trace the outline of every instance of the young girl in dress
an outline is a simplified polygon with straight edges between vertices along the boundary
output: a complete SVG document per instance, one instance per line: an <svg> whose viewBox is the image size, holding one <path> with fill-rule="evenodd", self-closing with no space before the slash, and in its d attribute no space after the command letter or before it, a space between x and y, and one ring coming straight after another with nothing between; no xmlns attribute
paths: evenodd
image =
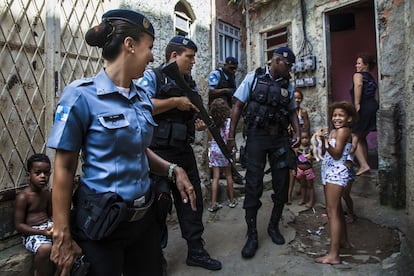
<svg viewBox="0 0 414 276"><path fill-rule="evenodd" d="M304 97L302 92L296 88L294 92L294 96L296 104L296 110L298 118L299 125L301 132L302 133L306 132L309 133L310 131L310 122L307 110L301 106L302 100L303 102L303 97ZM292 203L293 195L293 190L295 182L296 176L296 171L293 169L290 170L290 175L288 193L288 200L287 204L289 205ZM296 195L297 195L301 194L301 188L300 188L296 191ZM302 193L302 197L303 199L303 195Z"/></svg>
<svg viewBox="0 0 414 276"><path fill-rule="evenodd" d="M218 184L220 176L220 169L223 168L226 176L227 185L229 200L228 206L233 208L237 205L237 201L234 199L234 195L233 180L231 170L231 166L228 160L223 154L214 139L211 140L209 155L209 165L213 170L213 178L211 188L211 207L208 208L208 211L213 212L217 211L219 209L223 206L217 202L217 194ZM220 134L226 144L228 136L230 127L230 118L229 118L231 110L226 101L221 98L217 98L211 103L210 110L210 115L216 126L220 129Z"/></svg>
<svg viewBox="0 0 414 276"><path fill-rule="evenodd" d="M348 168L345 164L352 146L352 138L351 129L352 123L356 121L357 115L355 108L350 102L335 102L329 108L329 116L331 120L333 128L328 137L321 137L324 141L322 149L325 153L321 168L322 182L324 186L324 190L329 223L330 240L331 242L329 251L327 255L322 257L316 258L315 262L327 264L337 264L341 263L339 252L340 247L347 248L352 247L348 239L344 214L341 203L341 197L349 179L349 172Z"/></svg>
<svg viewBox="0 0 414 276"><path fill-rule="evenodd" d="M313 162L312 149L310 143L310 138L308 132L301 132L301 143L297 151L298 160L297 165L296 179L298 180L301 186L301 200L298 205L302 205L306 203L306 208L312 208L314 203L314 189L313 184L315 177L315 173L313 167Z"/></svg>

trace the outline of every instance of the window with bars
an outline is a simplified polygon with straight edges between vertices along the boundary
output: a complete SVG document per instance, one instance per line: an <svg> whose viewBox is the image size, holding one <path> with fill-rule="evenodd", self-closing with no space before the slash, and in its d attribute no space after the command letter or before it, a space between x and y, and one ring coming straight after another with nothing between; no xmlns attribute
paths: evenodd
<svg viewBox="0 0 414 276"><path fill-rule="evenodd" d="M175 31L176 35L180 35L188 37L190 36L190 32L191 18L188 16L183 12L175 11Z"/></svg>
<svg viewBox="0 0 414 276"><path fill-rule="evenodd" d="M288 27L282 27L284 28L273 29L269 31L263 33L263 38L264 62L268 61L272 58L274 50L281 46L288 46L289 36L288 31Z"/></svg>
<svg viewBox="0 0 414 276"><path fill-rule="evenodd" d="M219 62L224 64L226 57L230 56L235 57L239 61L240 51L240 29L236 27L230 25L219 20L218 26L219 44Z"/></svg>

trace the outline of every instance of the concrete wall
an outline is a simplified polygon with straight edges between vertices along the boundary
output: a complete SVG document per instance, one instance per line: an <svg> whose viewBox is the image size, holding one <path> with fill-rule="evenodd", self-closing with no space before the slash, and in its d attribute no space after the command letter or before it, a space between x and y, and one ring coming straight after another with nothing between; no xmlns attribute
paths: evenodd
<svg viewBox="0 0 414 276"><path fill-rule="evenodd" d="M405 55L402 57L406 57L405 66L405 77L406 113L406 117L410 119L406 120L405 124L406 134L406 151L405 149L406 157L406 168L411 168L406 170L405 178L406 180L406 199L407 221L408 230L407 231L407 238L411 249L411 253L413 256L414 248L414 173L413 169L414 165L414 144L409 143L414 140L414 121L410 118L414 118L414 50L411 45L414 40L414 30L412 27L414 23L414 3L411 1L405 1L404 8L406 12L404 27L407 31L404 41Z"/></svg>

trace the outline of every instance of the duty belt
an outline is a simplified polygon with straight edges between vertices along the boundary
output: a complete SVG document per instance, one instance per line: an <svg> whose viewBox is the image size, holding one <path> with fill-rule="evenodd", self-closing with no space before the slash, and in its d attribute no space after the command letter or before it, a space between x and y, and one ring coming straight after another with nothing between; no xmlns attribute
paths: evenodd
<svg viewBox="0 0 414 276"><path fill-rule="evenodd" d="M155 194L150 191L145 195L141 196L140 198L136 199L130 204L128 204L127 213L127 219L125 219L129 222L132 222L137 221L143 218L151 206L154 200L154 195Z"/></svg>

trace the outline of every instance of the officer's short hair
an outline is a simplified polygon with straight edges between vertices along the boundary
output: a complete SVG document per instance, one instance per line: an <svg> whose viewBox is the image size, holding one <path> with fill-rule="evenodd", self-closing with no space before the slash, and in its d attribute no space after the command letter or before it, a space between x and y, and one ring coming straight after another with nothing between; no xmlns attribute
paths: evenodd
<svg viewBox="0 0 414 276"><path fill-rule="evenodd" d="M166 61L168 61L173 51L177 52L179 55L183 53L186 49L193 49L196 53L198 49L195 43L190 39L186 37L179 35L177 35L171 39L167 45L165 53L166 55Z"/></svg>

